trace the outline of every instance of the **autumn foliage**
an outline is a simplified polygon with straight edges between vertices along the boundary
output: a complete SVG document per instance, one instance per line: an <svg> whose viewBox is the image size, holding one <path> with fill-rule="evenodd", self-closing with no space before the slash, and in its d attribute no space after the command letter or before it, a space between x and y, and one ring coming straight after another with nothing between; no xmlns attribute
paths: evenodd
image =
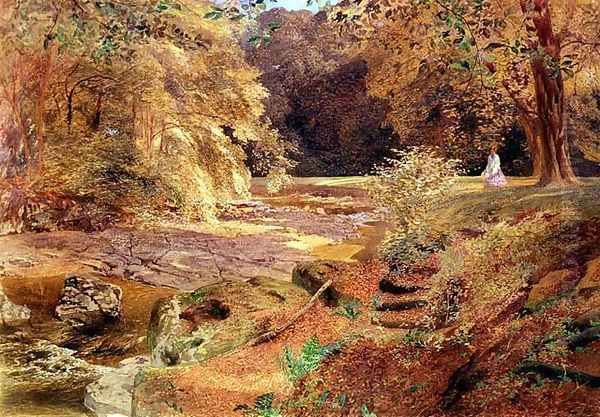
<svg viewBox="0 0 600 417"><path fill-rule="evenodd" d="M599 9L597 3L586 0L556 1L543 0L465 1L457 0L449 1L441 0L428 2L401 1L392 3L381 1L342 3L330 11L330 19L338 24L340 31L351 35L369 51L374 48L379 51L371 58L374 65L382 69L387 77L378 78L376 89L383 85L393 85L394 91L382 93L393 100L410 95L421 86L437 81L441 85L450 84L453 91L460 91L467 95L475 95L492 103L501 103L495 96L500 94L510 101L516 110L519 123L524 131L533 163L533 173L540 178L540 184L576 182L569 155L571 140L568 136L566 122L568 115L566 103L571 95L576 93L577 81L593 70L597 58ZM383 79L393 80L384 84Z"/></svg>
<svg viewBox="0 0 600 417"><path fill-rule="evenodd" d="M209 21L203 17L209 7L201 2L142 1L126 3L41 2L32 0L9 3L2 11L0 55L4 63L0 75L0 158L3 162L2 177L6 195L23 194L22 183L32 192L51 192L104 212L138 212L165 208L195 217L207 218L214 215L217 205L247 193L249 178L245 149L261 149L275 162L281 155L277 134L263 118L263 101L267 93L258 81L259 72L245 62L237 38L240 28L233 23ZM261 161L268 171L269 160Z"/></svg>
<svg viewBox="0 0 600 417"><path fill-rule="evenodd" d="M387 104L368 92L367 81L369 67L366 61L344 51L350 39L338 38L332 25L327 22L325 13L313 15L307 11L288 12L280 7L261 14L257 24L263 30L276 23L281 27L272 33L268 43L257 46L251 42L246 47L248 59L262 71L260 79L271 95L266 102L267 114L285 141L291 145L288 149L288 155L297 162L295 173L302 176L342 175L352 175L369 173L374 163L381 161L389 152L396 140L392 130L386 123Z"/></svg>

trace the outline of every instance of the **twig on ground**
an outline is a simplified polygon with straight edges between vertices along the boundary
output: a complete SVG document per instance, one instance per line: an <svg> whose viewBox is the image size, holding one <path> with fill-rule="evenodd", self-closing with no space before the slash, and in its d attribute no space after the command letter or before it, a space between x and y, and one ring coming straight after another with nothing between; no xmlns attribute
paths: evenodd
<svg viewBox="0 0 600 417"><path fill-rule="evenodd" d="M329 280L314 294L307 304L294 315L291 319L281 326L275 329L262 334L253 339L249 343L249 345L254 346L261 344L274 339L283 332L290 327L303 315L314 305L319 298L332 284L332 280Z"/></svg>

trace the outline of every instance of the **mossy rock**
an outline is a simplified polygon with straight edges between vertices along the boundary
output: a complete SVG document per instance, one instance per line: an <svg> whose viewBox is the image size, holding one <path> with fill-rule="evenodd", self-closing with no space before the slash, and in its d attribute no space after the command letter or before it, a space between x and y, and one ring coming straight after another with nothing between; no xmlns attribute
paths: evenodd
<svg viewBox="0 0 600 417"><path fill-rule="evenodd" d="M76 351L56 346L47 341L38 339L32 339L21 334L13 335L0 336L0 361L5 369L0 380L0 391L8 398L17 398L52 393L67 399L80 397L86 385L98 380L102 375L103 371L101 367L90 364L76 357Z"/></svg>
<svg viewBox="0 0 600 417"><path fill-rule="evenodd" d="M267 278L257 278L244 282L226 282L202 288L191 293L185 293L157 302L152 313L148 333L148 341L154 366L170 366L203 362L208 359L234 350L260 334L271 329L275 324L290 316L308 301L309 295L301 288L291 283Z"/></svg>

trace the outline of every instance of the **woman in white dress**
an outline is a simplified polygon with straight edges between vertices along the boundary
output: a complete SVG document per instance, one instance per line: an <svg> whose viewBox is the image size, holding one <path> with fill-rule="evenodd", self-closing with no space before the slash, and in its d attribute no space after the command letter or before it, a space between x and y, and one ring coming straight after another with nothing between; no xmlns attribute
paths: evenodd
<svg viewBox="0 0 600 417"><path fill-rule="evenodd" d="M488 157L488 162L486 168L481 175L485 178L486 185L490 187L503 187L507 185L507 181L502 171L500 159L496 152L497 152L497 145L493 145L491 149L490 153Z"/></svg>

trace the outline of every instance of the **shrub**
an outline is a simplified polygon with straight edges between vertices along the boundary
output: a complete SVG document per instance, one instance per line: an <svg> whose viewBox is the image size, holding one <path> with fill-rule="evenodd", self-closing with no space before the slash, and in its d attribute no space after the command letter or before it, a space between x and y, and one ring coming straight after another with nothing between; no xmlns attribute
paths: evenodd
<svg viewBox="0 0 600 417"><path fill-rule="evenodd" d="M0 235L12 233L20 233L24 231L41 230L49 230L57 223L65 220L80 208L70 198L51 192L38 192L28 183L16 179L11 181L7 180L0 180Z"/></svg>
<svg viewBox="0 0 600 417"><path fill-rule="evenodd" d="M358 301L352 300L342 304L336 311L335 314L349 319L354 320L358 318L360 314L360 308L361 304Z"/></svg>
<svg viewBox="0 0 600 417"><path fill-rule="evenodd" d="M265 179L267 192L270 194L275 194L280 192L291 186L294 182L292 177L288 174L285 169L280 167L276 167L269 171L269 172Z"/></svg>
<svg viewBox="0 0 600 417"><path fill-rule="evenodd" d="M411 329L404 335L402 339L404 343L408 345L413 347L422 348L427 346L427 341L429 334L423 330L415 329Z"/></svg>
<svg viewBox="0 0 600 417"><path fill-rule="evenodd" d="M131 137L124 134L117 135L95 134L85 138L62 135L57 132L49 144L44 181L44 187L81 200L94 200L98 206L114 206L125 205L136 208L159 193L158 178L152 175L144 168L142 156Z"/></svg>
<svg viewBox="0 0 600 417"><path fill-rule="evenodd" d="M482 318L514 300L517 295L526 288L533 274L538 270L552 270L560 261L566 247L565 236L570 236L569 228L573 227L574 213L566 210L555 212L539 212L518 223L501 222L488 227L486 233L476 238L464 240L457 239L451 246L440 254L440 271L432 277L432 297L437 301L433 303L432 316L447 324L455 322L465 325L481 322ZM460 311L455 305L461 303Z"/></svg>
<svg viewBox="0 0 600 417"><path fill-rule="evenodd" d="M208 3L198 2L195 12L182 12L162 1L158 11L139 2L110 3L115 16L111 32L118 31L127 41L110 37L110 45L105 43L107 33L102 21L106 9L85 5L84 22L71 20L69 10L81 9L72 5L57 14L41 2L21 2L0 16L2 27L14 22L14 28L27 27L27 36L8 36L1 30L0 57L10 65L0 66L0 84L15 85L14 102L0 110L2 160L6 160L7 169L0 168L2 176L18 176L35 185L29 188L35 193L50 191L83 204L86 214L90 208L112 217L151 219L170 214L181 214L188 220L213 220L220 205L249 196L250 172L245 162L257 162L264 171L274 161L284 167L286 149L264 113L263 99L269 94L259 81L260 72L248 64L235 38L236 26L224 21L217 25L201 17L211 8ZM156 22L166 18L179 35L173 37L153 36L137 39L132 23L144 17ZM25 210L23 195L8 191L1 200L13 199L5 209L0 208L0 222ZM47 19L53 20L60 35L55 39L47 39ZM60 59L49 59L48 41L60 49ZM245 148L260 148L259 154L247 159ZM64 94L55 94L58 85L64 85Z"/></svg>
<svg viewBox="0 0 600 417"><path fill-rule="evenodd" d="M426 221L427 214L447 196L459 174L459 162L455 160L447 160L437 155L434 150L424 147L418 147L403 151L395 151L396 158L387 160L384 164L376 167L374 180L369 183L369 193L375 204L387 214L394 226L393 231L388 234L382 245L381 252L384 259L407 262L422 254L437 250L442 243L439 235L436 239L436 231L431 230Z"/></svg>

